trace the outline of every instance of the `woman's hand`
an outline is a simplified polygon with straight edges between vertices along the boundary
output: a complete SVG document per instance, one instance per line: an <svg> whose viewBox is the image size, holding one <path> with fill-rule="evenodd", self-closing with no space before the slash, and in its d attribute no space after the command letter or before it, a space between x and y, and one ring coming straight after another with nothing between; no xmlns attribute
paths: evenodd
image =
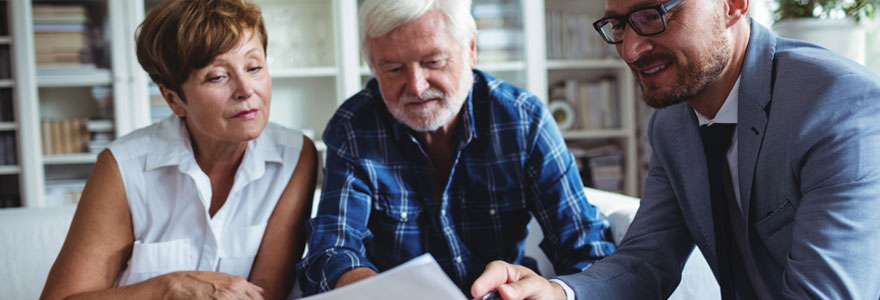
<svg viewBox="0 0 880 300"><path fill-rule="evenodd" d="M164 281L167 287L164 299L172 300L177 299L234 299L263 300L263 289L241 277L218 272L198 271L182 271L164 275L156 279Z"/></svg>

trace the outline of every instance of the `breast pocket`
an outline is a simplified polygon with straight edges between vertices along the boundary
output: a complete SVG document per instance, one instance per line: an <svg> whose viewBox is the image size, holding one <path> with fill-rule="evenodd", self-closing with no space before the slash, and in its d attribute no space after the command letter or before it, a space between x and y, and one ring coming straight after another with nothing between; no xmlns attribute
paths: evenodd
<svg viewBox="0 0 880 300"><path fill-rule="evenodd" d="M373 237L372 245L391 255L395 259L406 259L417 256L425 251L423 230L425 225L422 215L421 204L411 197L404 197L400 195L379 195L374 198L369 224ZM397 264L397 261L388 261L387 264ZM387 255L378 255L387 257Z"/></svg>
<svg viewBox="0 0 880 300"><path fill-rule="evenodd" d="M762 241L776 263L781 267L785 266L788 253L790 253L795 213L796 215L796 208L788 201L754 224L755 231Z"/></svg>
<svg viewBox="0 0 880 300"><path fill-rule="evenodd" d="M134 283L154 277L177 271L194 270L197 268L197 255L192 244L191 239L177 239L179 240L165 241L154 243L144 243L141 241L135 241L132 251L130 262L131 275Z"/></svg>
<svg viewBox="0 0 880 300"><path fill-rule="evenodd" d="M225 232L223 238L222 246L220 250L219 271L221 272L248 278L265 232L266 224L234 227Z"/></svg>

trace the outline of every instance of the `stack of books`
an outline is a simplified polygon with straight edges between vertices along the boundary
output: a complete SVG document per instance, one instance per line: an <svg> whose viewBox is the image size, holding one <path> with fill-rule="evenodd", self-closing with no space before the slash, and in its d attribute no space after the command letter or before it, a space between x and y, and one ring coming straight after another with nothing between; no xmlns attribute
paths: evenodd
<svg viewBox="0 0 880 300"><path fill-rule="evenodd" d="M624 178L623 153L620 147L616 144L607 144L603 145L588 147L570 147L572 153L575 157L584 185L598 189L612 192L623 193L624 185Z"/></svg>
<svg viewBox="0 0 880 300"><path fill-rule="evenodd" d="M584 81L576 79L570 79L554 83L550 88L550 101L568 101L575 109L577 124L573 127L578 130L621 129L620 106L617 83L614 77L605 77L598 80L590 81Z"/></svg>
<svg viewBox="0 0 880 300"><path fill-rule="evenodd" d="M493 0L476 1L472 7L472 12L479 30L477 36L478 62L483 63L514 61L522 58L523 33L522 19L519 13L519 5L516 1Z"/></svg>
<svg viewBox="0 0 880 300"><path fill-rule="evenodd" d="M89 54L90 45L87 30L88 17L86 7L82 4L41 4L33 6L34 24L34 43L38 67L51 66L71 66L75 67L90 64L92 60Z"/></svg>
<svg viewBox="0 0 880 300"><path fill-rule="evenodd" d="M593 28L592 23L600 18L584 14L560 11L549 11L546 13L547 43L547 54L549 59L560 60L611 59L616 53L613 46L605 42Z"/></svg>

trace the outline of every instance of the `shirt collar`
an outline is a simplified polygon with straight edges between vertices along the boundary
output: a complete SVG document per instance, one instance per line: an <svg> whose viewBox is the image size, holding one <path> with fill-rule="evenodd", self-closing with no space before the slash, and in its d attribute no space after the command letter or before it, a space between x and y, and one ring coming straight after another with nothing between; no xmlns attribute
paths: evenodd
<svg viewBox="0 0 880 300"><path fill-rule="evenodd" d="M738 112L739 90L741 75L740 75L732 88L723 104L712 120L694 110L698 119L699 126L706 125L710 125L715 123L734 124L738 123Z"/></svg>
<svg viewBox="0 0 880 300"><path fill-rule="evenodd" d="M148 153L145 164L145 170L147 171L163 167L177 166L179 171L186 174L197 172L202 172L195 160L190 137L185 125L180 117L173 115L158 124L156 137L152 137L156 150ZM265 163L270 162L282 163L282 156L278 147L273 142L266 132L273 124L267 124L266 128L256 139L248 141L244 156L238 168L234 190L245 183L253 181L261 177L265 172Z"/></svg>

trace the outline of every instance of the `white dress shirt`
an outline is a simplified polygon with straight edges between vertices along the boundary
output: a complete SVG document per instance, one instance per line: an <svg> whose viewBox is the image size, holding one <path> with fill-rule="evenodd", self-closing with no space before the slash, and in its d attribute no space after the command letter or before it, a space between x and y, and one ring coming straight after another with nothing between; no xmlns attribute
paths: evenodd
<svg viewBox="0 0 880 300"><path fill-rule="evenodd" d="M716 114L714 118L710 119L702 115L698 111L694 110L698 119L699 126L710 124L719 123L736 124L738 120L738 93L740 85L740 77L738 77L736 82L719 110ZM737 130L734 131L731 145L726 154L730 171L733 186L738 206L742 209L739 186L738 173L738 164L737 137L736 139ZM550 281L555 282L562 286L566 294L566 300L576 300L573 290L563 281L556 279L550 279Z"/></svg>
<svg viewBox="0 0 880 300"><path fill-rule="evenodd" d="M218 271L247 278L260 245L269 218L281 194L287 185L297 164L302 145L302 133L269 123L257 139L249 141L226 201L212 218L209 214L212 192L210 180L196 162L189 136L184 123L178 116L172 116L160 122L134 132L118 139L109 148L119 167L131 212L134 237L135 241L129 261L117 279L115 286L129 285L171 272L187 270Z"/></svg>

